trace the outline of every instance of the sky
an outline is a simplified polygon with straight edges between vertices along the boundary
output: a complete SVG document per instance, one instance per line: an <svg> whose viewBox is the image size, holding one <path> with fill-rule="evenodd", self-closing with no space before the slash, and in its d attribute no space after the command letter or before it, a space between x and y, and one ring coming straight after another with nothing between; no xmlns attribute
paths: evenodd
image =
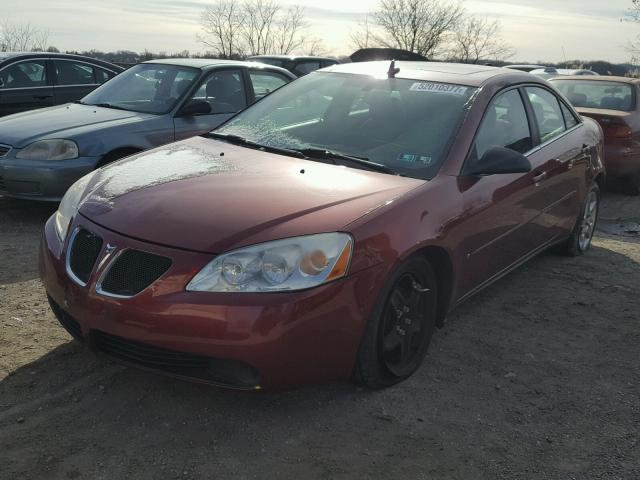
<svg viewBox="0 0 640 480"><path fill-rule="evenodd" d="M204 0L58 0L0 0L0 9L4 20L17 23L27 22L50 31L49 43L63 50L119 50L179 52L185 50L193 52L204 51L204 47L196 40L201 12L209 2ZM629 61L630 54L624 49L628 42L640 34L640 24L621 21L632 0L463 0L468 12L481 16L498 17L501 21L503 38L516 48L517 53L512 60L536 62L541 61L555 62L567 59L599 59L614 62ZM321 39L328 53L335 55L351 54L349 34L377 4L377 0L278 0L283 5L300 5L304 7L310 35Z"/></svg>

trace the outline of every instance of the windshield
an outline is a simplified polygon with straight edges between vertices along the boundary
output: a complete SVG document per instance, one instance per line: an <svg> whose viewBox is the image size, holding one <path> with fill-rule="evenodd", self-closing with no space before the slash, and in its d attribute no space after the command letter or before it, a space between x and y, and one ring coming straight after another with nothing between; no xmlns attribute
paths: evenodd
<svg viewBox="0 0 640 480"><path fill-rule="evenodd" d="M239 114L215 132L223 134L234 135L269 147L308 151L308 156L314 158L313 151L320 149L361 158L384 166L398 174L419 178L430 179L437 173L468 106L469 100L475 89L470 87L405 79L374 78L369 76L321 72L306 76L276 91Z"/></svg>
<svg viewBox="0 0 640 480"><path fill-rule="evenodd" d="M170 111L187 91L201 71L195 68L180 66L156 64L138 64L115 77L83 98L82 103L145 113L160 114Z"/></svg>
<svg viewBox="0 0 640 480"><path fill-rule="evenodd" d="M606 109L625 111L632 111L635 107L635 100L631 85L623 83L604 81L574 80L554 80L553 85L576 107Z"/></svg>

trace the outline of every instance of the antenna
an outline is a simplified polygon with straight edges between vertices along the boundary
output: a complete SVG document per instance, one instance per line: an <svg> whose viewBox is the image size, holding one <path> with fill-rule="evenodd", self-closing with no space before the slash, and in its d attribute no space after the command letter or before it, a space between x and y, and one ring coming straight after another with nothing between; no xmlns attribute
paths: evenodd
<svg viewBox="0 0 640 480"><path fill-rule="evenodd" d="M395 75L400 72L400 68L396 67L395 66L395 60L391 60L391 61L388 72L387 71L388 77L389 78L395 78Z"/></svg>

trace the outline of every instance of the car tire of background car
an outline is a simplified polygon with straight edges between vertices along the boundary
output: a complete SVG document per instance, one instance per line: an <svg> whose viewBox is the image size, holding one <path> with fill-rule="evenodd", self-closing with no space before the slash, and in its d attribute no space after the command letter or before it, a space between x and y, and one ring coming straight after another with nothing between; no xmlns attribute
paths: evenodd
<svg viewBox="0 0 640 480"><path fill-rule="evenodd" d="M590 248L593 235L595 231L598 216L600 200L600 190L597 184L593 183L587 194L582 208L572 233L570 237L562 247L562 252L569 256L576 256L584 254Z"/></svg>
<svg viewBox="0 0 640 480"><path fill-rule="evenodd" d="M628 195L635 196L640 195L640 173L631 176L625 179L623 183L623 192Z"/></svg>
<svg viewBox="0 0 640 480"><path fill-rule="evenodd" d="M388 387L409 377L419 368L425 355L436 324L437 312L438 285L434 271L427 260L419 256L413 256L398 267L382 292L371 317L365 328L358 353L354 374L354 381L369 388L376 389Z"/></svg>

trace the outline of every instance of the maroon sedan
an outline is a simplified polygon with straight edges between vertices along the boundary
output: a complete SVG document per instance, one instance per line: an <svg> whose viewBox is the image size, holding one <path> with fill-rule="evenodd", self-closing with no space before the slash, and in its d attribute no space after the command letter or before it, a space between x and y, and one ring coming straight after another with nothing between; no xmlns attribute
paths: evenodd
<svg viewBox="0 0 640 480"><path fill-rule="evenodd" d="M601 128L591 119L582 119L548 84L527 74L489 67L406 62L376 62L336 66L308 75L264 98L212 133L138 154L83 177L66 194L56 214L46 223L39 267L54 313L71 335L126 363L186 379L239 389L282 388L312 382L354 379L371 388L387 387L410 376L421 364L433 332L455 306L544 249L557 245L573 256L589 249L598 211L600 182L603 177Z"/></svg>
<svg viewBox="0 0 640 480"><path fill-rule="evenodd" d="M605 163L608 176L622 181L625 191L631 195L640 195L640 104L638 100L640 92L640 79L621 77L597 76L575 76L573 77L561 77L550 80L554 86L563 93L581 115L595 119L603 127L605 146Z"/></svg>

